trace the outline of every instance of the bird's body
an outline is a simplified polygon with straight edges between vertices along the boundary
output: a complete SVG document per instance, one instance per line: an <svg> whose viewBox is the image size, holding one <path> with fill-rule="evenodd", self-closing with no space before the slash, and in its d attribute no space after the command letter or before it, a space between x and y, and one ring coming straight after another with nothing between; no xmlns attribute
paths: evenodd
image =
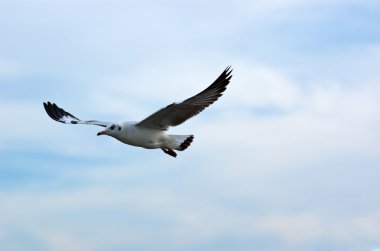
<svg viewBox="0 0 380 251"><path fill-rule="evenodd" d="M142 147L147 149L168 148L178 150L180 150L181 141L179 144L179 140L183 139L184 140L193 135L173 135L167 134L165 130L156 129L140 127L136 125L139 122L122 122L115 125L122 127L121 128L120 132L113 134L108 132L108 135L126 144L138 147Z"/></svg>
<svg viewBox="0 0 380 251"><path fill-rule="evenodd" d="M162 130L140 127L136 126L137 122L125 122L121 123L122 128L119 134L114 135L110 135L122 142L134 146L141 147L149 149L153 149L160 148L166 145L172 145L166 132Z"/></svg>
<svg viewBox="0 0 380 251"><path fill-rule="evenodd" d="M173 135L165 133L170 126L177 126L202 111L208 106L217 100L222 94L232 77L230 67L228 67L208 88L196 95L180 103L173 103L149 116L144 120L137 122L125 122L115 123L92 120L84 121L77 118L51 102L44 103L45 110L51 118L59 122L69 124L82 124L95 125L105 127L104 131L99 131L98 135L108 135L126 144L138 147L142 147L148 149L161 149L167 154L176 157L174 150L183 151L192 143L194 135Z"/></svg>

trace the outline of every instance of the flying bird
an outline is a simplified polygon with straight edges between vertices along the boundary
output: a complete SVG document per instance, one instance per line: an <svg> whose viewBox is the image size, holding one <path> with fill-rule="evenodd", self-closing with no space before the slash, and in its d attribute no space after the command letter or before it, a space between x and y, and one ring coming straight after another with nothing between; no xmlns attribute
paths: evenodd
<svg viewBox="0 0 380 251"><path fill-rule="evenodd" d="M157 111L141 121L137 122L129 121L117 123L94 120L81 120L59 107L54 103L49 102L43 103L45 109L47 113L53 120L67 124L79 124L94 125L103 127L105 128L96 135L108 135L126 144L138 147L142 147L148 149L160 149L165 153L173 157L177 157L177 153L173 150L182 151L188 148L193 141L194 135L174 135L165 133L170 126L178 126L190 118L196 115L213 103L222 95L230 81L232 71L231 67L227 67L215 81L211 85L201 92L179 103L173 103Z"/></svg>

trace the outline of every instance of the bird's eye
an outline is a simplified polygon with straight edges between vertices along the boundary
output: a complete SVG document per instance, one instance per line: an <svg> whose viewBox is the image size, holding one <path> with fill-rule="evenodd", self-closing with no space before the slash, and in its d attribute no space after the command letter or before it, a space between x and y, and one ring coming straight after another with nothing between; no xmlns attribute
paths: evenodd
<svg viewBox="0 0 380 251"><path fill-rule="evenodd" d="M113 125L109 128L112 130L114 130L115 126L116 125Z"/></svg>
<svg viewBox="0 0 380 251"><path fill-rule="evenodd" d="M118 130L121 131L121 127L119 125Z"/></svg>

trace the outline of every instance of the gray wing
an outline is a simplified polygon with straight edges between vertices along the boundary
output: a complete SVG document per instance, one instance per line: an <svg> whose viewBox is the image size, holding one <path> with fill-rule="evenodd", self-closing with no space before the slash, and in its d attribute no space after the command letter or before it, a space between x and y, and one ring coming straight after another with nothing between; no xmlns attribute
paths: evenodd
<svg viewBox="0 0 380 251"><path fill-rule="evenodd" d="M54 120L62 123L69 124L82 124L95 125L103 127L106 127L111 124L110 122L106 122L94 120L83 121L81 120L59 107L54 103L46 102L48 103L43 103L46 113Z"/></svg>
<svg viewBox="0 0 380 251"><path fill-rule="evenodd" d="M171 104L166 107L159 110L137 124L137 126L149 128L159 129L166 130L170 126L175 126L179 125L202 111L207 107L216 101L222 94L225 90L230 81L232 71L231 67L227 67L217 79L207 88L198 94L180 103L175 103Z"/></svg>

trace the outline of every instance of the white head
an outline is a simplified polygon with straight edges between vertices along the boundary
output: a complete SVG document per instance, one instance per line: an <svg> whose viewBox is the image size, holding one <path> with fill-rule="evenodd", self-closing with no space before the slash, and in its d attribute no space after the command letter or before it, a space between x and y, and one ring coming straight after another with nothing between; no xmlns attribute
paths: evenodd
<svg viewBox="0 0 380 251"><path fill-rule="evenodd" d="M117 123L113 123L109 125L105 128L106 129L99 132L98 132L97 136L104 135L106 135L117 138L120 134L122 129L121 125Z"/></svg>

